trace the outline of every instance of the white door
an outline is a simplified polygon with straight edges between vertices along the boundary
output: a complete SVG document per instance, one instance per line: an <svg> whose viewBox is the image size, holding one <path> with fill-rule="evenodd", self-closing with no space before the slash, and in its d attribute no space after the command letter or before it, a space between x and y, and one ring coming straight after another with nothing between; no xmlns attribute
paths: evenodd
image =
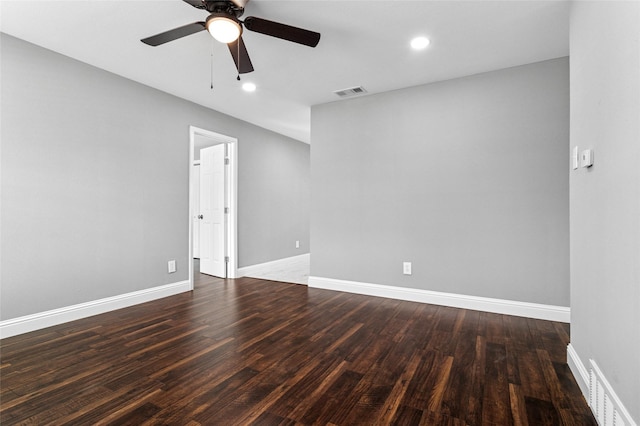
<svg viewBox="0 0 640 426"><path fill-rule="evenodd" d="M200 150L200 257L200 273L226 278L225 247L226 247L225 204L225 143Z"/></svg>
<svg viewBox="0 0 640 426"><path fill-rule="evenodd" d="M200 258L200 221L199 217L200 211L200 164L194 164L192 169L193 177L192 189L193 193L192 197L193 201L193 209L194 215L192 219L193 225L193 258Z"/></svg>

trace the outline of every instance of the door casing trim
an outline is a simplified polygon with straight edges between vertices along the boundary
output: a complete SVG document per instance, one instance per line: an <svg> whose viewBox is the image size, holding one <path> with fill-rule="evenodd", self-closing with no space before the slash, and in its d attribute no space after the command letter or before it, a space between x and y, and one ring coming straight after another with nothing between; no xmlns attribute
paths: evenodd
<svg viewBox="0 0 640 426"><path fill-rule="evenodd" d="M237 146L238 139L233 137L222 134L190 125L189 130L190 149L189 150L189 210L188 222L189 228L189 258L189 281L191 291L194 287L193 266L193 227L192 218L195 213L193 210L193 193L192 188L194 168L194 160L195 142L196 136L201 136L212 140L212 145L223 143L227 145L227 155L229 162L227 169L226 182L227 205L230 213L226 215L226 225L227 241L225 249L225 255L229 257L229 261L227 265L227 278L236 278L238 266L237 223L237 169L238 153Z"/></svg>

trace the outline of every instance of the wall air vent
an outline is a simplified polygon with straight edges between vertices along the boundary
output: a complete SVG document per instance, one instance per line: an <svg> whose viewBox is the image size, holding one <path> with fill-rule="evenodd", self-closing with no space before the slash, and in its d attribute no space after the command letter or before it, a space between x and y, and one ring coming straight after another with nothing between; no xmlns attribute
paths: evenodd
<svg viewBox="0 0 640 426"><path fill-rule="evenodd" d="M350 97L362 94L367 93L366 89L365 89L361 86L356 86L358 87L354 87L340 90L334 91L335 94L342 98Z"/></svg>
<svg viewBox="0 0 640 426"><path fill-rule="evenodd" d="M636 424L603 374L594 360L590 359L591 366L588 387L589 385L589 400L587 401L597 421L599 426L635 426Z"/></svg>

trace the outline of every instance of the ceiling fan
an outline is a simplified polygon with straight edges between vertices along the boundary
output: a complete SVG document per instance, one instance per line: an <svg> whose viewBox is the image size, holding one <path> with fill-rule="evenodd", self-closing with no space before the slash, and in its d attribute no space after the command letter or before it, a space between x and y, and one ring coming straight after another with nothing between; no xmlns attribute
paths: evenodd
<svg viewBox="0 0 640 426"><path fill-rule="evenodd" d="M242 38L243 27L248 30L312 47L316 47L320 39L320 33L315 32L256 17L247 17L242 22L239 18L243 15L245 6L250 0L182 0L196 8L205 10L210 14L205 21L196 22L172 29L141 40L145 44L152 46L157 46L202 31L206 29L215 39L228 45L231 54L239 74L252 72L254 69Z"/></svg>

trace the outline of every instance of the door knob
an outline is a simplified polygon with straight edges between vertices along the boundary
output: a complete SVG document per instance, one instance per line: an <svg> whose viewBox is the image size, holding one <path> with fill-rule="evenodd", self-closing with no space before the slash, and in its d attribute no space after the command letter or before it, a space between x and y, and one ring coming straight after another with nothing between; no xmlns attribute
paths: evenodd
<svg viewBox="0 0 640 426"><path fill-rule="evenodd" d="M203 219L203 215L201 214L202 215L198 215L198 219Z"/></svg>

